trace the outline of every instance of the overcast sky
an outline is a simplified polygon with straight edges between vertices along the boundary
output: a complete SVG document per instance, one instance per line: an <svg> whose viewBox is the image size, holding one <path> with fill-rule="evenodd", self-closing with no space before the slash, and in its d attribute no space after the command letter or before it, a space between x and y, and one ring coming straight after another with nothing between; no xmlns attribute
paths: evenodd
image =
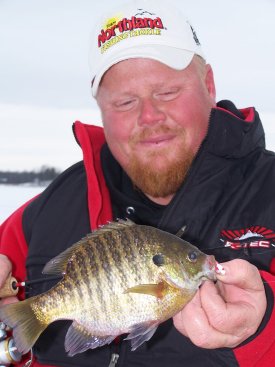
<svg viewBox="0 0 275 367"><path fill-rule="evenodd" d="M89 40L94 22L97 15L114 4L124 3L124 1L94 0L0 0L0 170L33 169L47 164L62 169L82 158L71 132L71 125L76 119L87 123L100 124L100 114L91 96L88 61ZM218 99L232 99L239 108L255 105L261 115L266 131L267 147L275 151L275 0L173 0L188 16L195 28L208 61L214 69ZM167 0L168 7L172 0Z"/></svg>

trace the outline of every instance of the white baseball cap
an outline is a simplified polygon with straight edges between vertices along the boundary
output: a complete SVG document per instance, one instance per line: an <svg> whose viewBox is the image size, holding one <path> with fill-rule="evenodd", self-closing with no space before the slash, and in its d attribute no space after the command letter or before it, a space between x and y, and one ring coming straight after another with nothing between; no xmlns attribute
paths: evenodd
<svg viewBox="0 0 275 367"><path fill-rule="evenodd" d="M96 25L93 35L89 58L92 84L92 93L95 98L101 80L105 72L113 65L121 61L132 58L147 58L159 61L174 69L182 70L188 66L195 54L204 58L200 43L192 26L185 16L176 8L171 7L170 1L152 0L132 0L117 9L104 14Z"/></svg>

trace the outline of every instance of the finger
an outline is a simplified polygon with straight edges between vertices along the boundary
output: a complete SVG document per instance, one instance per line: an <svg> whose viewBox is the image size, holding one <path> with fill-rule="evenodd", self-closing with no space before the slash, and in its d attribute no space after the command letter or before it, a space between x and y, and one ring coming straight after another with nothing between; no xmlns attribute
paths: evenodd
<svg viewBox="0 0 275 367"><path fill-rule="evenodd" d="M4 298L0 300L0 307L4 305L12 303L19 302L18 298L13 296L11 297Z"/></svg>
<svg viewBox="0 0 275 367"><path fill-rule="evenodd" d="M214 284L210 282L206 282L201 289L201 303L209 321L213 328L225 334L228 334L242 339L247 337L256 331L258 324L255 309L255 301L249 297L243 300L239 297L238 301L232 302L225 301Z"/></svg>
<svg viewBox="0 0 275 367"><path fill-rule="evenodd" d="M192 300L187 303L181 312L177 313L173 318L174 325L178 330L181 333L186 336L188 336L185 325L186 325L188 316L192 311L195 315L201 312L201 305L199 291L195 294L195 295Z"/></svg>
<svg viewBox="0 0 275 367"><path fill-rule="evenodd" d="M222 263L225 273L223 274L217 274L217 279L224 283L229 284L236 285L240 288L247 289L245 290L262 291L264 288L263 283L257 267L246 261L241 259L237 259Z"/></svg>
<svg viewBox="0 0 275 367"><path fill-rule="evenodd" d="M11 273L12 269L12 265L10 261L7 256L0 254L0 288L2 287L10 273Z"/></svg>
<svg viewBox="0 0 275 367"><path fill-rule="evenodd" d="M223 333L216 329L210 324L207 316L205 312L202 307L200 296L199 292L184 308L181 312L174 316L174 325L181 333L189 338L196 345L200 347L209 349L222 347L227 346L229 347L237 345L239 339L233 335L228 335Z"/></svg>
<svg viewBox="0 0 275 367"><path fill-rule="evenodd" d="M218 280L217 285L225 301L229 304L242 305L244 309L243 311L246 312L247 305L250 305L249 309L254 313L254 318L251 314L247 314L247 319L251 317L255 324L259 325L265 313L267 304L265 291L262 279L258 270L255 266L244 260L236 259L222 264L225 270L225 275L217 275Z"/></svg>

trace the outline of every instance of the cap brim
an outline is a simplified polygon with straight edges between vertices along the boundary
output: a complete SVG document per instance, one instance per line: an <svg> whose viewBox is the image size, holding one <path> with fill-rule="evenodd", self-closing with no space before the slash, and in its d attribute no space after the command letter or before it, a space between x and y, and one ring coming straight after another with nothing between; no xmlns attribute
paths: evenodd
<svg viewBox="0 0 275 367"><path fill-rule="evenodd" d="M107 63L101 65L101 67L97 70L96 75L92 83L92 93L94 97L96 96L100 82L103 76L108 69L115 64L121 61L134 58L147 58L155 60L160 62L174 69L178 70L182 70L186 68L190 63L195 53L187 50L161 45L149 45L136 46L121 50L115 54L114 58L109 58Z"/></svg>

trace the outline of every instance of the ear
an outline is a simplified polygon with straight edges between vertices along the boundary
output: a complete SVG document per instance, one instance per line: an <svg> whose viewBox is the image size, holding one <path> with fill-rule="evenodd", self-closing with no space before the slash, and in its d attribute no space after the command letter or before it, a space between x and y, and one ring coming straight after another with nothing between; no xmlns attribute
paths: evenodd
<svg viewBox="0 0 275 367"><path fill-rule="evenodd" d="M208 63L206 66L205 80L205 84L209 94L213 102L213 105L216 105L216 91L214 77L212 68Z"/></svg>

